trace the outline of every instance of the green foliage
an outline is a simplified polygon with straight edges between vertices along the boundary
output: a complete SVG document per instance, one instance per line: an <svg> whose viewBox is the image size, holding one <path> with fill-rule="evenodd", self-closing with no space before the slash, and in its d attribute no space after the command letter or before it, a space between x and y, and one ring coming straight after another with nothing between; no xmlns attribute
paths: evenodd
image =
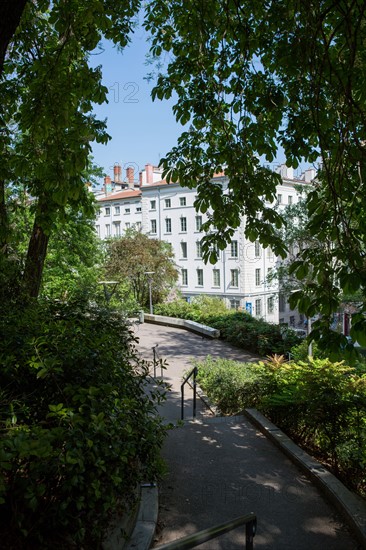
<svg viewBox="0 0 366 550"><path fill-rule="evenodd" d="M178 273L174 261L174 255L170 244L156 239L151 239L143 233L130 229L122 238L110 240L107 245L106 259L104 269L107 277L120 281L128 281L136 302L143 307L148 307L149 301L149 282L151 278L152 301L155 303L166 298L178 278ZM145 273L151 271L151 276Z"/></svg>
<svg viewBox="0 0 366 550"><path fill-rule="evenodd" d="M366 488L365 468L366 464L366 378L364 370L358 371L341 363L333 363L326 359L317 359L295 362L286 362L274 359L256 364L242 363L224 360L214 360L210 357L198 364L198 381L206 393L224 414L236 414L248 407L256 407L296 440L329 463L333 468L347 483L360 492L365 494Z"/></svg>
<svg viewBox="0 0 366 550"><path fill-rule="evenodd" d="M21 306L11 305L1 320L0 362L2 366L0 374L1 401L0 420L1 425L0 448L0 531L4 545L10 548L34 546L45 548L58 546L99 547L112 513L124 512L134 498L136 484L140 481L157 477L161 471L159 453L166 429L156 411L156 406L164 396L164 386L149 390L148 366L139 360L134 344L135 339L122 318L116 311L91 307L80 301L66 304L58 301Z"/></svg>
<svg viewBox="0 0 366 550"><path fill-rule="evenodd" d="M152 36L150 53L161 61L152 98L162 99L176 97L174 111L177 121L187 126L175 146L161 162L168 181L180 181L186 186L197 189L196 205L202 212L213 211L204 227L208 234L204 238L204 258L215 261L214 243L223 248L245 215L245 235L252 241L258 239L264 247L271 246L277 255L286 256L286 245L277 231L286 222L280 212L272 210L280 177L261 164L259 159L272 164L281 145L287 166L297 168L302 163L322 162L316 181L306 199L307 220L305 229L308 244L319 242L322 246L308 246L301 251L290 275L302 283L302 289L292 296L291 304L309 317L322 315L314 326L313 338L336 351L343 343L339 340L325 337L344 294L362 294L352 319L351 337L366 343L365 187L366 177L366 95L363 87L366 69L364 5L349 0L339 3L286 0L282 2L232 2L213 0L203 6L192 0L151 0L147 7L146 26ZM213 173L224 171L228 181L228 192L223 192L221 184L212 182Z"/></svg>
<svg viewBox="0 0 366 550"><path fill-rule="evenodd" d="M237 312L233 310L228 310L221 299L206 297L200 297L189 303L181 300L155 305L155 313L163 315L193 320L220 330L220 337L243 349L263 356L277 353L281 354L286 353L296 344L301 341L293 331L282 331L280 325L274 325L253 317L246 312Z"/></svg>
<svg viewBox="0 0 366 550"><path fill-rule="evenodd" d="M38 297L49 236L66 219L69 208L82 210L90 216L92 209L86 184L89 180L87 173L91 163L89 157L92 142L106 143L109 137L106 131L106 122L98 120L93 113L93 105L106 102L108 89L102 83L101 67L92 68L89 64L90 55L98 46L102 39L109 39L121 47L127 45L133 26L133 18L140 6L139 0L112 3L101 0L84 1L27 2L16 32L13 36L0 81L1 106L0 115L2 134L0 149L0 253L7 255L15 239L16 230L10 222L9 199L20 187L31 199L32 218L28 235L29 240L23 273L23 282L29 296Z"/></svg>
<svg viewBox="0 0 366 550"><path fill-rule="evenodd" d="M42 295L54 299L72 299L80 293L88 293L92 296L98 281L101 280L101 266L103 255L100 242L96 235L94 224L94 219L88 219L79 213L68 211L67 220L62 223L55 223L55 230L51 235L48 247L48 251L45 263L42 281Z"/></svg>

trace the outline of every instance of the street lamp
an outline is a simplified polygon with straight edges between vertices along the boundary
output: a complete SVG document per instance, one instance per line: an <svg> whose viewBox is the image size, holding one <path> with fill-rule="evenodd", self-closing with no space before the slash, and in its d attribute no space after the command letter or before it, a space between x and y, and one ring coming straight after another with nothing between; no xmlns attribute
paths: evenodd
<svg viewBox="0 0 366 550"><path fill-rule="evenodd" d="M98 281L100 282L98 283L103 285L104 294L107 305L109 305L109 303L112 297L116 290L117 286L119 283L119 281ZM109 289L108 287L110 287L110 291Z"/></svg>
<svg viewBox="0 0 366 550"><path fill-rule="evenodd" d="M149 298L150 312L151 316L153 314L152 295L152 275L156 274L155 273L154 271L147 271L149 272L144 272L145 275L148 276L149 291Z"/></svg>

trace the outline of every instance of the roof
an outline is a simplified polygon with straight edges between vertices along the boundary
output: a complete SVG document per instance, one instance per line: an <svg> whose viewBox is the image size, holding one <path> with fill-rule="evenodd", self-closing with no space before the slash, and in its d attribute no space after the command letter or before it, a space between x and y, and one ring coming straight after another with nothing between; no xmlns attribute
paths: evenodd
<svg viewBox="0 0 366 550"><path fill-rule="evenodd" d="M118 200L130 198L137 198L141 196L141 191L139 190L124 190L114 193L110 193L109 195L105 195L101 198L97 197L97 201L100 202L104 202L114 200Z"/></svg>

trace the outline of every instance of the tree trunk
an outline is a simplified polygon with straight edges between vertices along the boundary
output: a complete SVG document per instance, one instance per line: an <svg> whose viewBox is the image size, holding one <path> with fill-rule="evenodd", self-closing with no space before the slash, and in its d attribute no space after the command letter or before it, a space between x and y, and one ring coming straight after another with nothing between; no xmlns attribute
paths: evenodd
<svg viewBox="0 0 366 550"><path fill-rule="evenodd" d="M44 231L38 220L38 216L36 215L31 236L29 242L23 279L25 290L29 297L37 298L39 294L42 278L44 264L46 256L49 237Z"/></svg>
<svg viewBox="0 0 366 550"><path fill-rule="evenodd" d="M0 253L6 253L6 247L8 240L8 219L6 206L5 201L5 182L0 179Z"/></svg>
<svg viewBox="0 0 366 550"><path fill-rule="evenodd" d="M19 24L21 16L25 7L27 0L4 0L0 2L0 77L2 73L5 57L8 46Z"/></svg>

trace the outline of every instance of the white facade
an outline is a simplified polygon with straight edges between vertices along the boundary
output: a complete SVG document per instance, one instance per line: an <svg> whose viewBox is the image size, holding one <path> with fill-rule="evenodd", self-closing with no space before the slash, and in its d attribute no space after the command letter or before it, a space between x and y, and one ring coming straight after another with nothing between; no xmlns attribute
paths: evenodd
<svg viewBox="0 0 366 550"><path fill-rule="evenodd" d="M196 196L196 191L176 184L169 184L161 180L161 171L151 166L147 165L134 189L115 190L97 197L101 207L96 226L100 238L117 237L129 227L140 229L152 238L157 238L171 243L175 254L175 260L180 274L179 285L182 294L188 301L195 296L202 294L217 296L225 300L230 307L246 310L256 317L275 323L281 322L299 327L299 316L294 312L290 311L287 303L279 297L278 288L269 286L266 281L269 271L275 268L277 260L270 248L263 249L259 242L252 243L244 237L245 221L244 216L240 226L235 232L231 242L224 251L220 251L218 260L215 265L203 263L200 241L204 235L200 227L208 216L197 212L193 206ZM293 179L291 170L281 166L282 184L277 187L277 204L285 205L297 202L298 198L295 186L307 184L315 175L307 171L304 179ZM225 187L226 178L221 176L220 179Z"/></svg>

